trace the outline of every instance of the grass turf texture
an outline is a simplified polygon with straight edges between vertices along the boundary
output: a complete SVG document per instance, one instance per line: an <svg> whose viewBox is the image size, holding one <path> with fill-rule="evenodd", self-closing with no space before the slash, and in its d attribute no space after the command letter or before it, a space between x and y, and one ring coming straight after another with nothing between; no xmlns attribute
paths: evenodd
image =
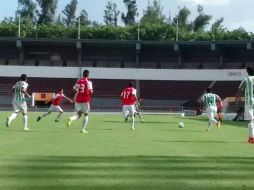
<svg viewBox="0 0 254 190"><path fill-rule="evenodd" d="M202 117L185 117L162 115L144 115L146 123L141 124L136 116L136 130L131 132L129 123L124 123L121 115L97 114L89 114L88 134L79 134L81 120L73 122L71 128L66 127L68 113L64 114L59 123L53 122L57 114L53 113L37 123L36 119L39 113L29 113L28 119L31 132L24 132L22 128L21 115L11 124L10 128L5 128L5 119L11 113L0 112L0 190L44 190L87 189L91 190L104 189L108 190L117 189L147 190L154 189L186 189L205 190L212 189L229 190L254 189L254 145L247 144L247 130L244 122L225 122L220 130L213 126L211 132L205 132L207 125L207 119ZM185 126L182 130L176 126L179 121L184 122Z"/></svg>

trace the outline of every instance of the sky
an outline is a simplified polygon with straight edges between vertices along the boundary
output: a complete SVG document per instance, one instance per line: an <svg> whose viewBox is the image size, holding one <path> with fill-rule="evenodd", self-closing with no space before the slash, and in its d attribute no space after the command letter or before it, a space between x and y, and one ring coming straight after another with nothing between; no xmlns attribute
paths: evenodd
<svg viewBox="0 0 254 190"><path fill-rule="evenodd" d="M191 12L190 20L193 20L197 15L197 5L199 4L203 5L205 13L212 15L212 19L211 23L220 17L224 17L224 26L228 29L232 30L241 27L245 28L249 32L254 32L254 0L160 0L163 7L163 12L165 16L170 17L168 16L174 17L178 11L179 7L183 7L186 6ZM125 12L126 10L123 0L78 0L78 13L81 9L85 9L88 13L89 19L92 20L98 21L99 23L103 23L103 16L105 7L108 1L115 2L121 12ZM0 6L0 21L5 17L14 16L18 5L18 0L9 0ZM139 20L142 15L148 4L148 0L137 0L138 9L139 15ZM58 0L58 13L60 13L64 8L66 4L68 4L71 0ZM151 3L154 0L150 0Z"/></svg>

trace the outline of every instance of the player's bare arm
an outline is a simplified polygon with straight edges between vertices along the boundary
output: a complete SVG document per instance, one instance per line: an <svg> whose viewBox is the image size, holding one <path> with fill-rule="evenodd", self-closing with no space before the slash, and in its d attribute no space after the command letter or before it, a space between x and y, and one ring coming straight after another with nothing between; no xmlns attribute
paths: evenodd
<svg viewBox="0 0 254 190"><path fill-rule="evenodd" d="M22 87L21 92L24 93L27 97L31 98L31 95L27 93L25 89L23 88Z"/></svg>
<svg viewBox="0 0 254 190"><path fill-rule="evenodd" d="M243 92L239 89L238 89L235 99L235 104L237 105L238 104L239 98L242 93Z"/></svg>
<svg viewBox="0 0 254 190"><path fill-rule="evenodd" d="M62 96L70 102L73 103L73 100L72 100L66 96L64 95Z"/></svg>

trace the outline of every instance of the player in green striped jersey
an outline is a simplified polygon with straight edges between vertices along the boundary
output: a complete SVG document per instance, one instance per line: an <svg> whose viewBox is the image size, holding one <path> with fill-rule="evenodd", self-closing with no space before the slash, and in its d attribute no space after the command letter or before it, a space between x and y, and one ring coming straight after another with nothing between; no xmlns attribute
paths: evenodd
<svg viewBox="0 0 254 190"><path fill-rule="evenodd" d="M254 107L254 98L253 94L254 76L254 71L252 68L248 67L246 70L249 76L245 77L240 84L239 87L236 97L236 103L238 103L239 95L240 97L241 92L245 91L245 108L244 119L248 121L248 129L249 137L248 141L250 144L254 144L254 113L253 115Z"/></svg>
<svg viewBox="0 0 254 190"><path fill-rule="evenodd" d="M28 85L27 80L27 76L28 75L22 74L20 80L12 88L14 92L12 103L14 108L14 113L10 114L12 115L8 117L6 121L6 127L9 127L11 122L16 118L19 112L22 112L23 116L23 126L25 131L29 131L30 130L27 126L27 106L25 98L25 96L26 96L30 98L32 97L26 92Z"/></svg>
<svg viewBox="0 0 254 190"><path fill-rule="evenodd" d="M208 122L208 126L207 130L208 132L212 124L216 124L219 129L221 125L221 122L216 120L215 117L217 113L217 102L221 101L220 97L217 95L212 93L210 88L208 88L206 92L202 97L201 99L204 106L206 110L209 121Z"/></svg>

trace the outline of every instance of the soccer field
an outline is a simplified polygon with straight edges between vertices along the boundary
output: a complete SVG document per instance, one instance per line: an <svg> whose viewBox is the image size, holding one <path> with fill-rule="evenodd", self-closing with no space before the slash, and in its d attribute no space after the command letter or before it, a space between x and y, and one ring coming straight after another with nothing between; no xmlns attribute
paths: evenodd
<svg viewBox="0 0 254 190"><path fill-rule="evenodd" d="M120 189L136 190L165 189L174 189L199 190L204 189L225 190L254 189L254 145L247 144L247 130L244 122L225 122L220 130L213 126L211 132L206 132L207 119L202 117L186 117L163 115L144 115L145 123L140 123L136 117L136 130L131 132L129 123L124 123L121 114L90 114L88 128L88 134L79 134L81 120L73 122L71 128L66 127L67 118L71 113L65 113L58 124L54 122L55 112L37 123L36 119L39 113L28 113L28 127L33 131L27 132L22 131L21 115L11 124L10 128L5 128L5 119L10 113L0 112L0 190L50 190L81 189L98 190L105 189L109 190ZM184 122L185 126L182 130L176 126L179 121Z"/></svg>

